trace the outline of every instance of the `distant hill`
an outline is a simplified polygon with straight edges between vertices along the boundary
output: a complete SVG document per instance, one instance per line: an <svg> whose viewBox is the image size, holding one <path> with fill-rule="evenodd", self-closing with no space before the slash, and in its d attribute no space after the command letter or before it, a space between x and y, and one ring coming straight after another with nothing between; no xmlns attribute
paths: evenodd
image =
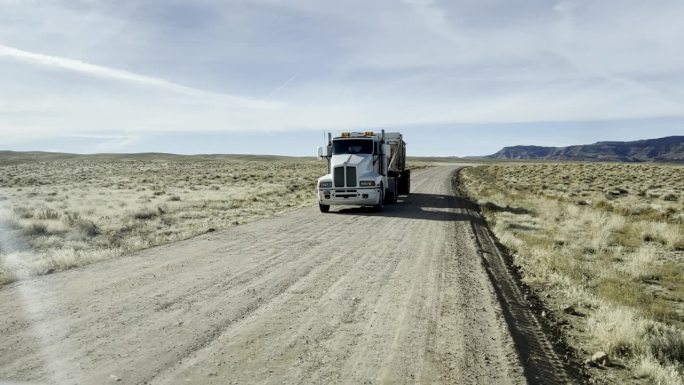
<svg viewBox="0 0 684 385"><path fill-rule="evenodd" d="M684 163L684 136L671 136L662 138L626 142L610 141L591 144L562 147L520 146L505 147L496 153L485 157L491 159L505 159L509 160L516 159L545 160L586 161L650 162L669 162Z"/></svg>

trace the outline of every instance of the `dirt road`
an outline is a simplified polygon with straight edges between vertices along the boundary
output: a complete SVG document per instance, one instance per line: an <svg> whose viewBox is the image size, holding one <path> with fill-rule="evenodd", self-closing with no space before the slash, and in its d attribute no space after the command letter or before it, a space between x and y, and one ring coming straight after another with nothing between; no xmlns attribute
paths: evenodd
<svg viewBox="0 0 684 385"><path fill-rule="evenodd" d="M388 206L381 214L353 208L322 215L312 207L89 266L0 287L0 381L78 384L123 383L281 384L286 383L323 384L432 383L489 384L558 383L565 378L533 318L516 321L530 315L520 308L515 288L503 289L491 264L493 252L486 252L485 237L478 235L478 214L452 195L451 178L455 166L429 168L414 174L413 193L397 206Z"/></svg>

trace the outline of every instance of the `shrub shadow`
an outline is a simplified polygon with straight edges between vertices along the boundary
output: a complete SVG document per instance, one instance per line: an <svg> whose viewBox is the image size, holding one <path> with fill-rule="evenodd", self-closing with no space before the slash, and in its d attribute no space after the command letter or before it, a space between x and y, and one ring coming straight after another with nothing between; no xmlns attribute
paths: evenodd
<svg viewBox="0 0 684 385"><path fill-rule="evenodd" d="M514 214L523 215L530 215L534 214L532 211L524 208L516 207L505 206L500 206L492 202L488 202L482 205L484 209L496 212L506 212Z"/></svg>

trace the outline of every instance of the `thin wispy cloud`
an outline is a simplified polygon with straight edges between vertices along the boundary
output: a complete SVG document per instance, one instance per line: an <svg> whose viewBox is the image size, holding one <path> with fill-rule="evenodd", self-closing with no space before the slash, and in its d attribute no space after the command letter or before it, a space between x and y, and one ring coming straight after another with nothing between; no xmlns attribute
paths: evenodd
<svg viewBox="0 0 684 385"><path fill-rule="evenodd" d="M284 82L277 87L272 91L269 94L266 98L267 99L268 99L274 96L284 89L286 87L293 81L299 77L301 73L295 73L294 75L289 78Z"/></svg>
<svg viewBox="0 0 684 385"><path fill-rule="evenodd" d="M59 68L101 78L131 83L139 85L153 87L174 92L203 97L219 98L240 107L249 108L270 108L283 106L281 104L265 102L232 95L213 93L179 84L163 79L134 73L119 69L96 65L68 58L46 55L27 51L4 45L0 45L0 58L12 59L36 65Z"/></svg>

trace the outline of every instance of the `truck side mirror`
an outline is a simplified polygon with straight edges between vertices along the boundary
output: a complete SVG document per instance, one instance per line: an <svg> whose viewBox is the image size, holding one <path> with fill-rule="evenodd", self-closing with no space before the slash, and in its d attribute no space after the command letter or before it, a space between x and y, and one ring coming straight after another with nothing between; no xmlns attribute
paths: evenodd
<svg viewBox="0 0 684 385"><path fill-rule="evenodd" d="M321 160L328 157L328 148L327 146L325 147L318 147L318 159Z"/></svg>

